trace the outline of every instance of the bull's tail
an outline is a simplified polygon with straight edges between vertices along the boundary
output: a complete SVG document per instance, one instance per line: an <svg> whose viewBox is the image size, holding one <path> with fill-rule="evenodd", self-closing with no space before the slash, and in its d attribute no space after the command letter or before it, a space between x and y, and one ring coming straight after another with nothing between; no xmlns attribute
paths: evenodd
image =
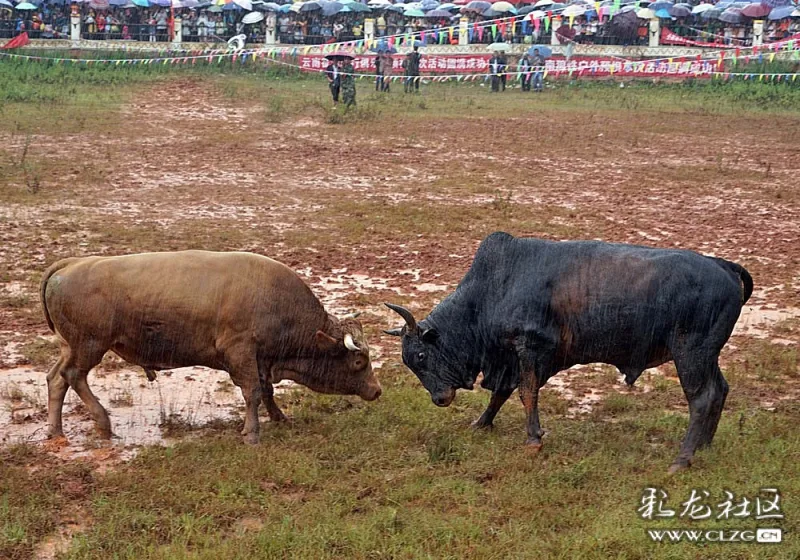
<svg viewBox="0 0 800 560"><path fill-rule="evenodd" d="M748 271L745 268L738 264L721 258L711 257L722 267L736 274L741 280L743 289L742 300L742 305L748 301L752 294L754 286L752 277Z"/></svg>
<svg viewBox="0 0 800 560"><path fill-rule="evenodd" d="M55 272L64 268L77 259L75 258L66 258L56 262L46 269L42 277L40 284L40 288L39 292L45 319L51 332L56 333L55 328L47 308L45 294L48 281Z"/></svg>

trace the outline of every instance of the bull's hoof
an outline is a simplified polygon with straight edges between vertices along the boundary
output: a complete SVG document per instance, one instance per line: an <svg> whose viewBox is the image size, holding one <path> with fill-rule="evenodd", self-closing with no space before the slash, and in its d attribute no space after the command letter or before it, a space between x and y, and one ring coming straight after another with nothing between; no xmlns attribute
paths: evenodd
<svg viewBox="0 0 800 560"><path fill-rule="evenodd" d="M270 414L269 417L271 422L276 423L289 423L290 421L289 417L287 417L283 412L279 412L276 414Z"/></svg>
<svg viewBox="0 0 800 560"><path fill-rule="evenodd" d="M691 465L691 460L687 459L676 459L668 469L668 474L672 475L684 470L688 469Z"/></svg>
<svg viewBox="0 0 800 560"><path fill-rule="evenodd" d="M471 423L471 427L476 430L492 430L494 427L492 422L488 422L480 418L475 421Z"/></svg>
<svg viewBox="0 0 800 560"><path fill-rule="evenodd" d="M252 432L245 435L244 436L243 440L245 444L252 445L258 445L259 443L259 437L258 433L257 433Z"/></svg>
<svg viewBox="0 0 800 560"><path fill-rule="evenodd" d="M537 439L529 438L526 442L525 447L527 451L533 455L537 455L541 450L543 446L541 440Z"/></svg>
<svg viewBox="0 0 800 560"><path fill-rule="evenodd" d="M114 436L114 435L110 427L97 427L96 432L98 438L104 440L111 440Z"/></svg>
<svg viewBox="0 0 800 560"><path fill-rule="evenodd" d="M64 429L57 429L49 428L47 434L47 439L55 440L60 438L64 438L65 440L65 436L63 430Z"/></svg>

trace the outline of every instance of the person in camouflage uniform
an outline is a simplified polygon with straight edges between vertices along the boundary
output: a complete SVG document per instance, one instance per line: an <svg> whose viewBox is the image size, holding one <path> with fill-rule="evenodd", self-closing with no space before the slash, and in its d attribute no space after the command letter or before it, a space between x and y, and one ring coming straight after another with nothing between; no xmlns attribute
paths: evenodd
<svg viewBox="0 0 800 560"><path fill-rule="evenodd" d="M344 63L341 70L341 91L343 103L347 107L356 105L356 87L355 82L354 67L352 63L352 59L345 59Z"/></svg>

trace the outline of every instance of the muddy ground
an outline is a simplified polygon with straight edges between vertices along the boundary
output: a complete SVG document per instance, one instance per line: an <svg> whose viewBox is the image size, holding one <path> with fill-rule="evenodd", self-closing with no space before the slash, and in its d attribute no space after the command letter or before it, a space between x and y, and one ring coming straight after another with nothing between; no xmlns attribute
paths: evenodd
<svg viewBox="0 0 800 560"><path fill-rule="evenodd" d="M464 273L481 238L495 229L551 239L594 239L690 249L740 262L752 272L757 287L723 356L723 368L738 365L747 377L753 346L783 355L800 343L800 209L798 121L784 117L551 108L485 115L477 111L462 118L438 116L434 105L397 116L385 109L380 116L333 125L317 107L275 116L260 99L247 100L226 94L214 82L180 79L140 92L99 127L28 135L0 132L9 162L28 145L27 157L38 165L38 189L20 174L6 182L0 217L0 440L44 442L47 369L58 352L39 310L37 290L39 275L49 263L66 256L196 248L257 251L294 267L333 312L363 311L378 374L399 362L398 343L379 331L397 324L399 319L381 305L384 300L405 303L421 315L448 293ZM110 449L91 438L89 416L73 393L67 399L65 425L70 443L52 446L53 453L125 458L138 446L168 440L174 422L196 426L230 422L241 413L241 398L224 374L196 368L172 371L150 385L142 372L109 357L89 381L110 411L118 438ZM611 391L626 391L621 378L596 365L559 375L551 389L570 401L569 414L586 414ZM783 359L780 374L743 382L752 406L765 408L800 395L797 362ZM642 376L637 390L646 391L657 376L676 384L671 365Z"/></svg>

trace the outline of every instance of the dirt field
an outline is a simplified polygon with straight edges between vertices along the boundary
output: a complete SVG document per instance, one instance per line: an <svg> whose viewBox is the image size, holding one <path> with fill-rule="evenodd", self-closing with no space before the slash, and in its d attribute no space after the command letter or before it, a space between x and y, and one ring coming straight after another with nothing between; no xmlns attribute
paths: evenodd
<svg viewBox="0 0 800 560"><path fill-rule="evenodd" d="M455 430L452 410L437 411L400 361L397 341L380 333L399 321L381 302L403 302L421 316L451 290L466 271L480 239L495 230L550 239L595 239L691 249L737 261L753 273L756 289L722 358L732 389L720 434L723 448L694 470L723 466L738 422L772 413L789 427L800 420L797 346L800 341L800 153L800 117L795 114L720 113L660 106L619 107L586 94L569 98L524 96L516 90L494 98L481 88L432 88L411 100L394 91L388 101L374 98L360 85L361 111L345 117L330 112L323 87L313 82L251 84L243 78L179 78L134 87L121 101L74 120L64 108L56 121L29 128L4 115L0 138L0 389L0 438L6 444L37 443L18 463L87 464L85 477L123 469L141 445L208 438L234 442L242 403L224 374L195 368L176 371L149 385L143 373L110 356L89 380L110 413L119 438L110 447L94 440L85 409L71 391L64 420L69 444L44 443L47 370L58 353L40 313L37 290L40 273L50 263L64 256L186 249L248 250L274 257L298 271L333 312L361 311L386 395L375 408L418 402L427 430ZM606 420L652 406L681 419L658 446L656 455L629 459L646 463L642 482L665 469L685 426L686 408L671 364L644 374L631 395L618 375L605 366L584 366L561 374L544 390L543 421L554 442L583 421L599 427ZM55 518L27 547L5 549L42 557L67 548L69 538L102 526L97 498L106 482L59 494L72 513ZM481 548L436 547L422 542L418 548L371 556L363 549L299 549L304 557L438 557L471 555ZM278 401L300 421L292 430L303 430L321 406L340 412L349 399L313 396L289 386ZM520 455L524 432L518 401L510 400L491 440ZM776 466L783 480L737 480L748 488L788 482L797 472L798 450L780 429L772 435L787 443L778 465L794 463L794 474ZM272 523L248 508L243 515L233 515L225 534L259 532ZM581 551L613 551L613 541L600 547L544 547L540 552L573 557ZM458 416L477 416L487 393L462 398ZM92 557L90 536L69 548L70 557ZM712 554L740 557L767 554L761 549L727 548ZM175 548L139 549L145 556L178 557ZM187 550L208 551L211 557L225 549L195 541ZM623 548L620 557L647 557L649 548ZM157 451L149 450L133 464L153 466ZM496 550L522 558L512 539ZM638 494L625 498L632 521ZM372 406L352 402L354 415ZM555 452L547 462L570 462ZM626 91L619 102L637 98Z"/></svg>

